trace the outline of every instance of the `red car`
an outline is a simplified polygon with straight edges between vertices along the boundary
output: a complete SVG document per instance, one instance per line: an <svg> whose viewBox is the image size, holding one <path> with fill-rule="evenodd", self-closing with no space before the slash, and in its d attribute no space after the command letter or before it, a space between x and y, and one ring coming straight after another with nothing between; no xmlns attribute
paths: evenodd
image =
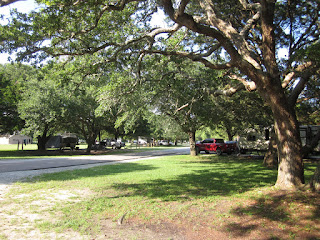
<svg viewBox="0 0 320 240"><path fill-rule="evenodd" d="M223 139L219 139L209 138L211 139L206 139L196 144L196 149L197 153L201 153L199 152L204 151L207 153L214 152L220 155L223 153L228 153L227 148L227 146Z"/></svg>

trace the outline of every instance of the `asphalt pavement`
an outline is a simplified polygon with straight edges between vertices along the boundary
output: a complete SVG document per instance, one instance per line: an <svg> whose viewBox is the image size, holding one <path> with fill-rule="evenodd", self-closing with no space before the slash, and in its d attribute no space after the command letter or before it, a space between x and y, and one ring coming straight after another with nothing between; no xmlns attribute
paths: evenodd
<svg viewBox="0 0 320 240"><path fill-rule="evenodd" d="M0 185L6 185L19 180L41 174L68 170L88 168L100 165L112 164L124 162L128 162L169 155L182 155L191 153L187 146L182 148L171 148L163 150L157 150L141 152L123 153L122 155L120 150L119 154L103 155L85 156L69 157L47 158L19 159L0 159Z"/></svg>

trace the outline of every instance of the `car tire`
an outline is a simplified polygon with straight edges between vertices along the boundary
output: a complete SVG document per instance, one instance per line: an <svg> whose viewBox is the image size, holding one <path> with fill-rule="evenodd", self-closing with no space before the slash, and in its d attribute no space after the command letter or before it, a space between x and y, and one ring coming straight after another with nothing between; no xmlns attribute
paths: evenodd
<svg viewBox="0 0 320 240"><path fill-rule="evenodd" d="M201 153L200 152L199 147L197 147L195 148L196 152L197 155Z"/></svg>
<svg viewBox="0 0 320 240"><path fill-rule="evenodd" d="M236 153L234 154L240 154L240 149L237 147L234 152Z"/></svg>
<svg viewBox="0 0 320 240"><path fill-rule="evenodd" d="M217 148L216 151L217 155L220 156L222 155L222 150L219 148Z"/></svg>

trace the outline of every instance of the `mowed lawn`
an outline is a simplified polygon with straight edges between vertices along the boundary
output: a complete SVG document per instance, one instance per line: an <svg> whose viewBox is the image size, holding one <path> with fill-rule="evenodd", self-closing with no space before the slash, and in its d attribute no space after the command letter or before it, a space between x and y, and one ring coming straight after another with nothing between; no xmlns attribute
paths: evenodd
<svg viewBox="0 0 320 240"><path fill-rule="evenodd" d="M148 229L164 239L311 239L320 239L320 208L319 195L308 191L285 192L272 188L276 180L277 170L262 167L262 160L241 158L234 156L218 156L211 154L196 156L173 156L122 164L111 165L82 170L78 170L42 175L25 182L16 184L0 203L4 212L16 226L29 222L30 231L37 230L42 237L53 231L59 236L68 232L80 234L83 239L129 239L147 239L147 233L140 229ZM317 163L306 163L306 180L310 179ZM15 217L21 211L35 215L33 222L28 218ZM1 226L3 240L6 236L7 226ZM163 239L157 236L153 239ZM15 231L20 231L18 227Z"/></svg>
<svg viewBox="0 0 320 240"><path fill-rule="evenodd" d="M22 148L20 143L18 147L18 144L0 144L0 151L3 152L12 152L17 150L21 150L22 152ZM37 148L37 144L26 144L28 145L23 145L23 149L26 150L36 150Z"/></svg>

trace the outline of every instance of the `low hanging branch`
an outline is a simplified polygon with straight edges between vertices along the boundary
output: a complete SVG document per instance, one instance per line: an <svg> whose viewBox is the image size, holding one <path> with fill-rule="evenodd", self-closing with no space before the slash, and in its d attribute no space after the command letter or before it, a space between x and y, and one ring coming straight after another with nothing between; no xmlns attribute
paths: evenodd
<svg viewBox="0 0 320 240"><path fill-rule="evenodd" d="M173 51L153 50L144 50L145 53L152 54L159 54L167 56L177 56L190 59L193 61L200 62L206 66L206 67L217 70L222 70L229 69L233 67L233 63L231 62L223 64L215 64L197 54L190 53L181 51Z"/></svg>

